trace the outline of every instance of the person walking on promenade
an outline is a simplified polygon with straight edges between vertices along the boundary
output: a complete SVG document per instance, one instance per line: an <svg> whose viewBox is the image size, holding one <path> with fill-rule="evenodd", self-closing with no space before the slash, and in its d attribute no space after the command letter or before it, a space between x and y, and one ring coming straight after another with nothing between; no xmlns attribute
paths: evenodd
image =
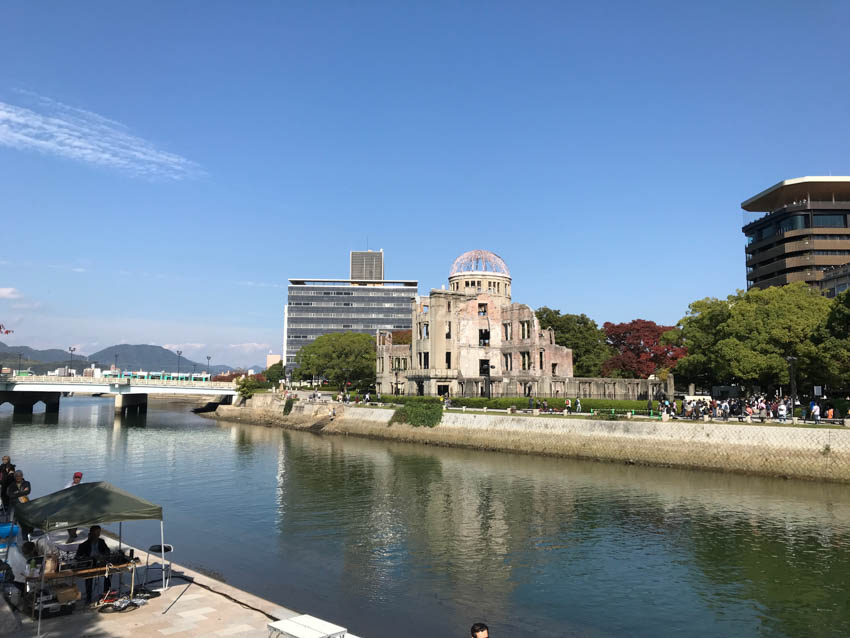
<svg viewBox="0 0 850 638"><path fill-rule="evenodd" d="M566 398L565 401L565 413L572 414L572 404L570 398Z"/></svg>
<svg viewBox="0 0 850 638"><path fill-rule="evenodd" d="M576 405L576 413L581 413L582 408L581 407L581 402L579 397L577 397L575 405Z"/></svg>
<svg viewBox="0 0 850 638"><path fill-rule="evenodd" d="M784 402L780 402L777 408L777 412L780 423L786 423L787 408Z"/></svg>
<svg viewBox="0 0 850 638"><path fill-rule="evenodd" d="M16 470L14 474L14 480L5 491L10 504L10 520L14 520L13 516L15 508L19 503L24 503L28 502L31 489L30 483L24 479L22 470ZM21 524L21 531L25 540L32 530Z"/></svg>
<svg viewBox="0 0 850 638"><path fill-rule="evenodd" d="M8 516L10 509L10 504L6 492L9 485L14 482L15 465L11 463L10 457L7 455L2 457L2 464L0 464L0 500L2 503L3 512Z"/></svg>
<svg viewBox="0 0 850 638"><path fill-rule="evenodd" d="M489 630L486 624L481 622L477 622L472 625L470 630L471 638L489 638Z"/></svg>
<svg viewBox="0 0 850 638"><path fill-rule="evenodd" d="M815 424L819 424L820 418L820 407L817 402L813 402L813 405L811 410L813 419Z"/></svg>
<svg viewBox="0 0 850 638"><path fill-rule="evenodd" d="M71 488L76 486L80 484L84 473L78 471L74 473L71 481L65 485L65 489ZM77 537L77 528L68 528L68 542L73 542Z"/></svg>
<svg viewBox="0 0 850 638"><path fill-rule="evenodd" d="M7 496L13 509L17 503L23 503L28 501L31 490L31 486L29 482L25 480L21 470L15 470L13 482L9 486L6 491Z"/></svg>

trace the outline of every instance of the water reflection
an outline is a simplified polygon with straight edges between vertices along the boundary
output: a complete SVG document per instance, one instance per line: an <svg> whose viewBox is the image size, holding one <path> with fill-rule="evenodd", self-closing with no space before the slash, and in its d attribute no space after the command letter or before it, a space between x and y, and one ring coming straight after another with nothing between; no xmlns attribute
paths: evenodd
<svg viewBox="0 0 850 638"><path fill-rule="evenodd" d="M12 424L11 415L0 412L0 448L25 466L36 494L58 489L74 469L86 471L86 481L103 478L166 506L166 531L176 548L174 560L222 573L229 582L286 605L343 622L359 634L388 636L404 626L407 635L462 635L473 619L483 618L502 635L599 636L841 635L850 633L850 612L846 598L850 577L850 498L845 486L424 447L215 422L199 418L182 407L152 402L147 415L116 420L109 401L63 399L59 423ZM131 541L145 546L158 530L124 527Z"/></svg>

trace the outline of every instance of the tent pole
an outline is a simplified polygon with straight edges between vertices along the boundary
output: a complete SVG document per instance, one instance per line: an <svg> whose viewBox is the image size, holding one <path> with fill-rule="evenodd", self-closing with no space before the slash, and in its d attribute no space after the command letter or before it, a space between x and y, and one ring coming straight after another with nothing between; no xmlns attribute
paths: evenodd
<svg viewBox="0 0 850 638"><path fill-rule="evenodd" d="M165 562L164 537L164 523L162 518L160 523L161 533L161 542L160 546L161 552L162 568L161 572L162 576L162 589L165 590L165 575L164 577L166 563Z"/></svg>
<svg viewBox="0 0 850 638"><path fill-rule="evenodd" d="M122 534L123 522L119 521L119 555L121 554L123 545L122 542ZM123 582L123 572L118 571L119 580L118 587L119 596Z"/></svg>
<svg viewBox="0 0 850 638"><path fill-rule="evenodd" d="M45 576L45 557L42 553L41 579L41 583L40 588L36 595L37 595L39 602L39 608L38 627L37 634L38 638L42 637L40 632L42 616L43 600L43 596Z"/></svg>

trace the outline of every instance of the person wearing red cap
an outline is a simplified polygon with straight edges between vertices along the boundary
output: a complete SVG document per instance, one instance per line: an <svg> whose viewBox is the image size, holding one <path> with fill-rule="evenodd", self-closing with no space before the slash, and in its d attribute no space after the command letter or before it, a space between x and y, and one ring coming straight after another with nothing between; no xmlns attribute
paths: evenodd
<svg viewBox="0 0 850 638"><path fill-rule="evenodd" d="M76 486L80 484L84 473L78 471L73 474L72 481L68 483L65 487L65 489ZM77 535L77 528L68 528L68 542L76 541Z"/></svg>

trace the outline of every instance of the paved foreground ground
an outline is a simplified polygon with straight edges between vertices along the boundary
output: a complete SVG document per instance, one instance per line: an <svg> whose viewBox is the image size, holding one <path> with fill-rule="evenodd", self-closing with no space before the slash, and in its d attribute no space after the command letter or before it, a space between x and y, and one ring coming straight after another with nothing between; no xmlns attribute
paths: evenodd
<svg viewBox="0 0 850 638"><path fill-rule="evenodd" d="M159 597L150 599L148 604L130 612L103 614L81 606L71 615L42 619L41 635L49 638L143 636L147 638L166 636L175 638L190 637L268 637L267 623L274 619L294 616L300 613L286 609L193 571L174 565L175 575L168 590ZM37 635L37 622L19 616L22 627L15 635L23 638ZM181 574L195 582L188 582L176 576Z"/></svg>

